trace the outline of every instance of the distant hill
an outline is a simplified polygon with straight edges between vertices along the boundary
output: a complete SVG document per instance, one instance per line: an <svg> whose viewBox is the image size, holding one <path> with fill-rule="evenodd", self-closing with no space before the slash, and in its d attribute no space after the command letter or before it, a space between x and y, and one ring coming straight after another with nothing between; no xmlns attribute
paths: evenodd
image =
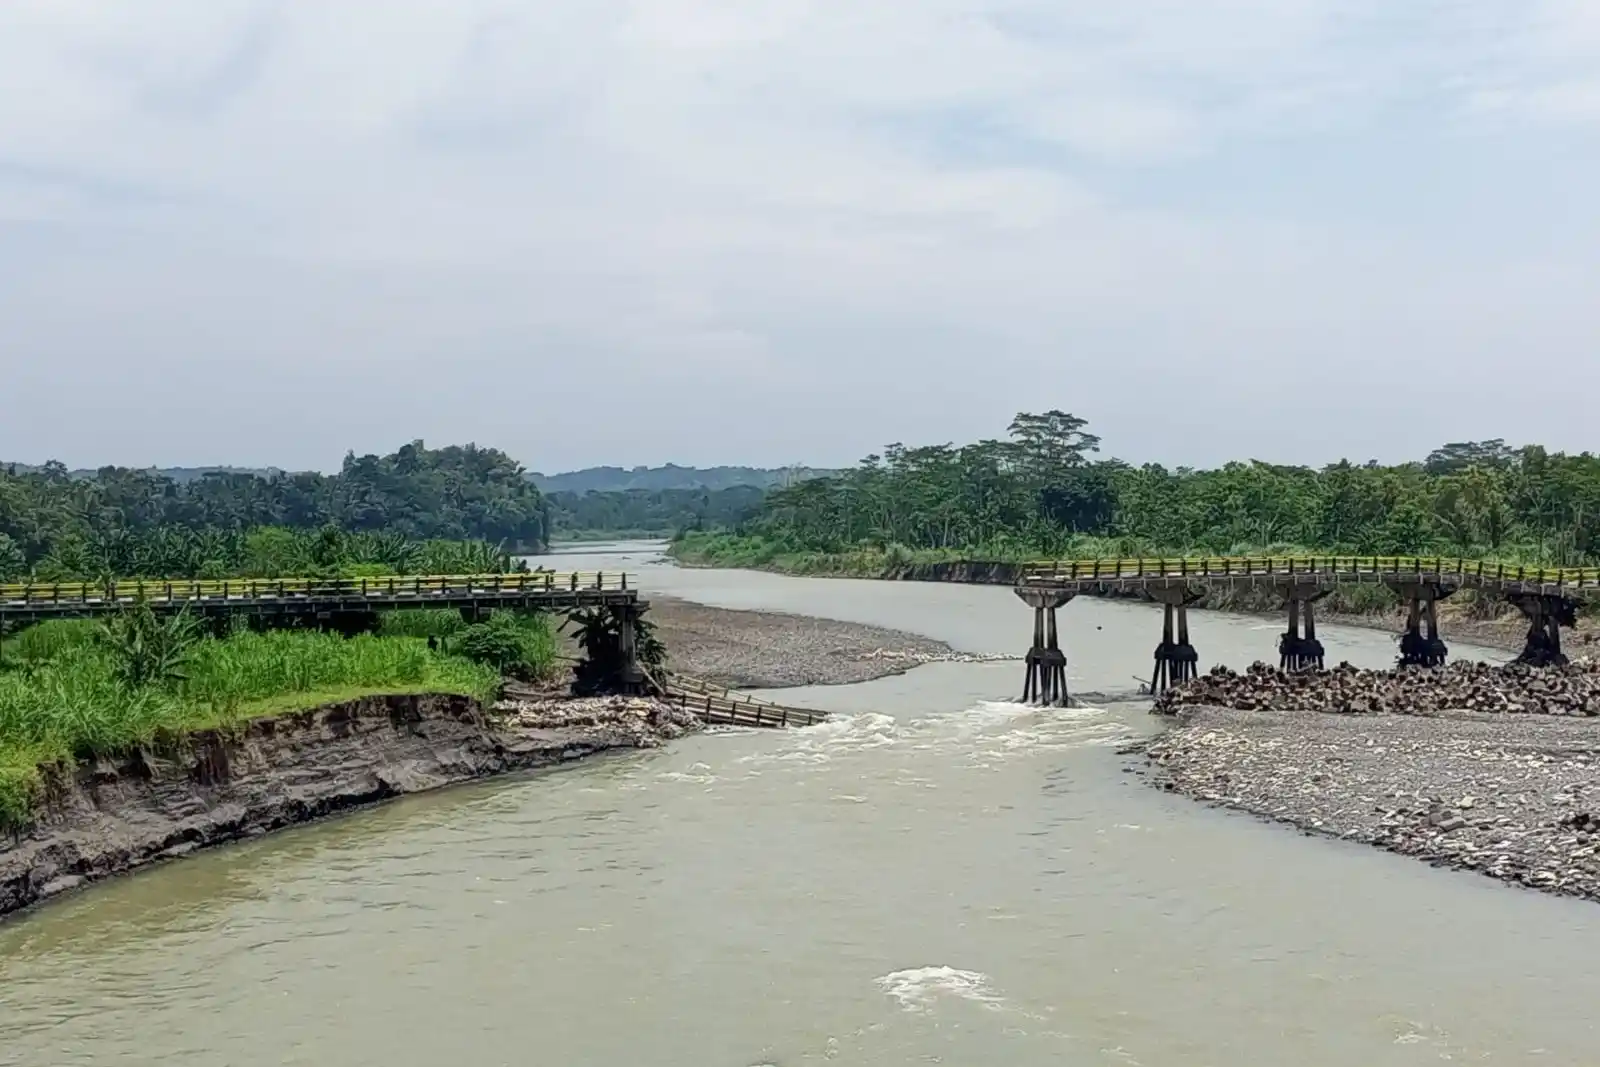
<svg viewBox="0 0 1600 1067"><path fill-rule="evenodd" d="M228 474L251 475L264 478L284 474L283 470L276 468L249 468L222 466L203 467L149 468L153 473L167 478L178 484L185 484L200 480L210 474ZM19 473L32 473L44 469L37 465L0 463L0 467L13 468ZM98 471L88 468L68 470L68 478L85 479L94 477Z"/></svg>
<svg viewBox="0 0 1600 1067"><path fill-rule="evenodd" d="M282 475L287 472L277 468L248 468L222 466L218 467L183 467L158 469L158 473L180 484L198 481L211 474L242 475L250 475L266 478Z"/></svg>
<svg viewBox="0 0 1600 1067"><path fill-rule="evenodd" d="M543 493L621 492L635 490L658 491L684 489L718 490L736 487L775 488L801 480L826 475L833 472L802 467L769 469L738 466L699 468L668 464L658 467L637 466L631 469L605 466L552 475L533 473L528 476Z"/></svg>
<svg viewBox="0 0 1600 1067"><path fill-rule="evenodd" d="M637 466L631 469L603 466L550 475L531 473L526 476L543 493L623 492L640 490L653 491L692 489L713 491L737 487L776 488L798 481L832 474L837 472L806 467L766 468L727 466L700 468L668 464L658 467ZM222 466L153 468L153 472L182 485L200 480L211 474L247 475L270 477L287 473L279 468L253 468ZM92 469L73 469L67 474L74 479L93 478L97 472ZM38 465L0 463L0 467L13 466L20 473L39 471Z"/></svg>

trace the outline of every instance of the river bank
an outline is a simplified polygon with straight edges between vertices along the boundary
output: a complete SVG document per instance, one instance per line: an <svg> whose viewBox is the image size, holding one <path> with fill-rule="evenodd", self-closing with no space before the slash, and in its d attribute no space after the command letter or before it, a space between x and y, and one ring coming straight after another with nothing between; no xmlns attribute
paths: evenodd
<svg viewBox="0 0 1600 1067"><path fill-rule="evenodd" d="M1600 901L1600 701L1600 666L1583 663L1559 672L1463 665L1442 672L1339 672L1289 679L1274 670L1203 677L1158 704L1177 711L1174 727L1143 747L1153 784L1202 802L1247 812L1312 833L1354 841L1442 866L1471 871L1543 891Z"/></svg>
<svg viewBox="0 0 1600 1067"><path fill-rule="evenodd" d="M244 839L378 801L476 779L562 763L611 750L654 747L699 728L694 716L651 700L623 698L580 699L526 694L486 707L468 696L442 695L370 697L253 721L237 732L201 731L167 749L51 770L46 776L47 798L33 827L0 843L0 917L88 884L223 843Z"/></svg>

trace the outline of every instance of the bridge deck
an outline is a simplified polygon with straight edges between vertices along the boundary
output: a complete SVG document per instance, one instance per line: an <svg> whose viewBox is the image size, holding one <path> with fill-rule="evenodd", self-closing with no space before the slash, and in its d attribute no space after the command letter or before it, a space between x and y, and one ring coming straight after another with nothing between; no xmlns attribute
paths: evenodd
<svg viewBox="0 0 1600 1067"><path fill-rule="evenodd" d="M1028 565L1017 584L1018 588L1052 589L1072 593L1133 592L1185 583L1208 586L1289 585L1331 586L1349 583L1430 583L1447 589L1474 588L1501 595L1526 594L1568 597L1600 597L1600 568L1544 568L1444 557L1387 557L1309 556L1305 557L1202 557L1171 559L1088 559L1055 561Z"/></svg>
<svg viewBox="0 0 1600 1067"><path fill-rule="evenodd" d="M52 618L106 614L142 600L157 611L170 612L187 609L197 614L317 614L325 612L366 612L423 608L514 607L561 609L637 603L638 595L624 572L555 573L541 572L507 574L329 579L129 580L99 583L16 583L0 585L0 620L29 622Z"/></svg>
<svg viewBox="0 0 1600 1067"><path fill-rule="evenodd" d="M813 725L829 718L828 712L780 705L682 675L668 674L657 686L660 696L669 703L695 713L706 723L765 728L801 727Z"/></svg>

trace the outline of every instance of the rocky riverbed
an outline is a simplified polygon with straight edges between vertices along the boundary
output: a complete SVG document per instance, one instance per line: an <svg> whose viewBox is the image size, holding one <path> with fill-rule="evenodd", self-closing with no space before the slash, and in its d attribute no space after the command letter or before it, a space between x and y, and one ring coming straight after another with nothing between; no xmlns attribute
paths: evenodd
<svg viewBox="0 0 1600 1067"><path fill-rule="evenodd" d="M1308 831L1362 842L1438 865L1470 870L1532 888L1600 900L1600 736L1593 722L1566 718L1459 716L1281 714L1218 708L1188 710L1177 728L1149 744L1145 752L1158 785L1199 800L1249 812Z"/></svg>
<svg viewBox="0 0 1600 1067"><path fill-rule="evenodd" d="M716 684L737 688L778 688L824 684L850 684L904 672L923 662L974 659L952 651L947 644L925 637L861 624L786 614L725 609L669 598L653 597L649 617L668 652L670 667L680 673Z"/></svg>
<svg viewBox="0 0 1600 1067"><path fill-rule="evenodd" d="M1595 721L1600 665L1581 663L1554 671L1462 663L1442 670L1369 671L1341 670L1291 678L1263 668L1240 674L1216 671L1163 698L1158 706L1174 715L1174 727L1145 746L1147 769L1159 787L1317 833L1358 841L1441 866L1470 870L1534 889L1600 900L1600 723Z"/></svg>

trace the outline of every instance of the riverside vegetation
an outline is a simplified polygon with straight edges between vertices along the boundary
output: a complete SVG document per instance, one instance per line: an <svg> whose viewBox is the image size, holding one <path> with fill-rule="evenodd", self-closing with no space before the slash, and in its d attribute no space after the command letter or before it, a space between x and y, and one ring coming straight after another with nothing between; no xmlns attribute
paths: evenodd
<svg viewBox="0 0 1600 1067"><path fill-rule="evenodd" d="M1006 438L965 445L889 446L848 471L798 482L767 494L759 507L725 530L684 530L674 542L673 554L684 563L771 569L804 574L879 577L913 563L969 560L1015 562L1047 558L1209 555L1445 555L1530 564L1583 565L1600 561L1600 456L1568 455L1534 446L1513 449L1500 440L1447 444L1419 462L1386 465L1341 461L1318 469L1250 461L1204 470L1093 459L1100 445L1083 420L1061 411L1017 415ZM1380 586L1342 587L1326 606L1331 612L1359 614L1393 607L1393 596Z"/></svg>
<svg viewBox="0 0 1600 1067"><path fill-rule="evenodd" d="M377 565L443 573L493 570L496 553L455 547L469 542L505 546L510 552L537 552L548 543L549 507L521 466L500 451L468 445L429 450L418 440L386 456L347 456L338 474L218 471L180 481L153 471L108 467L77 476L56 462L31 471L0 464L0 582L30 576L45 580L97 579L111 575L214 578L312 573L304 568ZM345 541L327 536L329 529L355 538Z"/></svg>

